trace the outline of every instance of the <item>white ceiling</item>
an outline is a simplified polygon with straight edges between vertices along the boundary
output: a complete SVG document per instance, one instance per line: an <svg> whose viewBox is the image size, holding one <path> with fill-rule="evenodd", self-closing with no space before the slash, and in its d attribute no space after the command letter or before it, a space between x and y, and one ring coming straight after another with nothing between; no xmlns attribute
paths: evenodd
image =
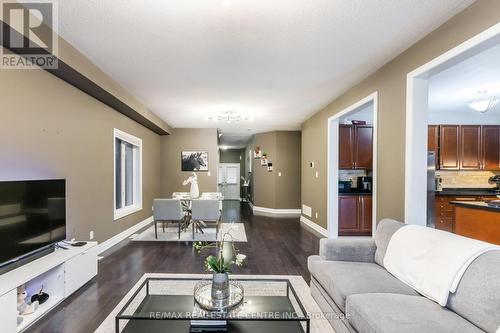
<svg viewBox="0 0 500 333"><path fill-rule="evenodd" d="M492 110L483 114L474 111L467 105L476 98L479 90L487 90L487 94L500 99L500 44L499 44L447 69L429 79L429 122L435 124L500 124L500 102L496 104Z"/></svg>
<svg viewBox="0 0 500 333"><path fill-rule="evenodd" d="M361 106L352 112L344 116L339 119L339 122L343 124L351 124L353 120L357 120L364 121L368 124L373 124L374 108L373 101L371 101L366 104Z"/></svg>
<svg viewBox="0 0 500 333"><path fill-rule="evenodd" d="M300 129L301 123L346 90L376 70L391 59L474 1L472 0L243 0L145 0L141 1L59 0L59 22L61 35L173 127L218 127L226 134L247 135L263 131ZM215 123L205 119L206 113L233 110L252 116L253 120L235 124Z"/></svg>
<svg viewBox="0 0 500 333"><path fill-rule="evenodd" d="M250 131L243 132L242 130L240 133L223 133L219 140L219 145L222 146L229 148L241 148L246 147L251 138L252 134L249 134Z"/></svg>

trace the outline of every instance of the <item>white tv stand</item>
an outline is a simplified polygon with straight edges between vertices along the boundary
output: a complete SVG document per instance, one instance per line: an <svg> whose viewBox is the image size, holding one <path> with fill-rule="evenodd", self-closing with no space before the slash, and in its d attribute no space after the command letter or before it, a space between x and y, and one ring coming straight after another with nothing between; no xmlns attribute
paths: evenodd
<svg viewBox="0 0 500 333"><path fill-rule="evenodd" d="M97 242L89 242L81 247L71 247L67 250L57 249L53 252L6 273L0 275L0 315L1 331L7 333L21 332L36 321L94 277L97 273ZM49 299L32 314L23 316L23 322L17 326L17 286L26 285L29 297L40 290L42 285L45 292L49 294Z"/></svg>

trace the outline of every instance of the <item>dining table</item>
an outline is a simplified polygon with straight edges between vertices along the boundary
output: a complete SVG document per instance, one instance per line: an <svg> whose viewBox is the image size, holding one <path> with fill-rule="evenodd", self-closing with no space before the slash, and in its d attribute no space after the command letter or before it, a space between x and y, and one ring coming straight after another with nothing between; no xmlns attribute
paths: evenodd
<svg viewBox="0 0 500 333"><path fill-rule="evenodd" d="M197 198L191 197L190 192L172 192L172 199L177 199L181 201L182 208L185 213L187 217L191 216L191 206L192 200L219 200L219 209L222 213L223 201L223 196L221 192L204 192ZM189 217L181 227L181 231L186 231L193 223L193 229L197 232L204 234L203 228L208 225L202 221L194 221Z"/></svg>

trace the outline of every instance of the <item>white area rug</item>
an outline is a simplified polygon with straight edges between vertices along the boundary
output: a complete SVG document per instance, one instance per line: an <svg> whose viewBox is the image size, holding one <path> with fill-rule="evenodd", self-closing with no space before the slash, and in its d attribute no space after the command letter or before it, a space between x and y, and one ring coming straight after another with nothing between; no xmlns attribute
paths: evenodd
<svg viewBox="0 0 500 333"><path fill-rule="evenodd" d="M141 233L134 236L132 240L135 241L169 241L173 242L184 241L215 241L215 227L210 225L203 229L204 233L196 232L194 240L193 239L191 228L181 233L180 240L178 237L178 229L177 225L170 224L168 228L167 227L163 233L163 228L161 224L158 224L158 239L155 238L155 228L153 223L153 225ZM220 229L219 231L219 241L223 234L231 228L230 233L234 242L247 242L245 228L243 223L221 223Z"/></svg>
<svg viewBox="0 0 500 333"><path fill-rule="evenodd" d="M233 275L232 278L237 279L288 279L291 283L306 310L309 314L311 319L311 333L335 333L328 320L320 316L321 312L319 307L311 296L309 287L305 281L301 276L265 275ZM127 294L111 312L94 333L115 333L115 318L118 313L125 305L134 293L144 281L147 278L189 278L206 279L210 277L209 275L197 274L175 274L153 273L148 273L143 275Z"/></svg>

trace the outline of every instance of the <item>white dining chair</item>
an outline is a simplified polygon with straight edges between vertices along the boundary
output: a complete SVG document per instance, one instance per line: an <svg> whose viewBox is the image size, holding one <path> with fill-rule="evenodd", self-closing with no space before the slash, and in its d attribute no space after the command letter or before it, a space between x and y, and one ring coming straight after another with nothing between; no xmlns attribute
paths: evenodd
<svg viewBox="0 0 500 333"><path fill-rule="evenodd" d="M158 230L157 226L160 221L163 225L163 230L165 233L165 222L168 226L168 223L178 223L178 236L180 240L181 225L185 217L185 215L181 205L181 200L177 199L153 199L153 214L155 226L155 236L158 240Z"/></svg>
<svg viewBox="0 0 500 333"><path fill-rule="evenodd" d="M195 236L195 231L198 230L203 234L202 224L209 222L214 222L216 230L216 240L217 240L221 215L219 207L219 199L196 199L192 200L191 213L193 240Z"/></svg>

